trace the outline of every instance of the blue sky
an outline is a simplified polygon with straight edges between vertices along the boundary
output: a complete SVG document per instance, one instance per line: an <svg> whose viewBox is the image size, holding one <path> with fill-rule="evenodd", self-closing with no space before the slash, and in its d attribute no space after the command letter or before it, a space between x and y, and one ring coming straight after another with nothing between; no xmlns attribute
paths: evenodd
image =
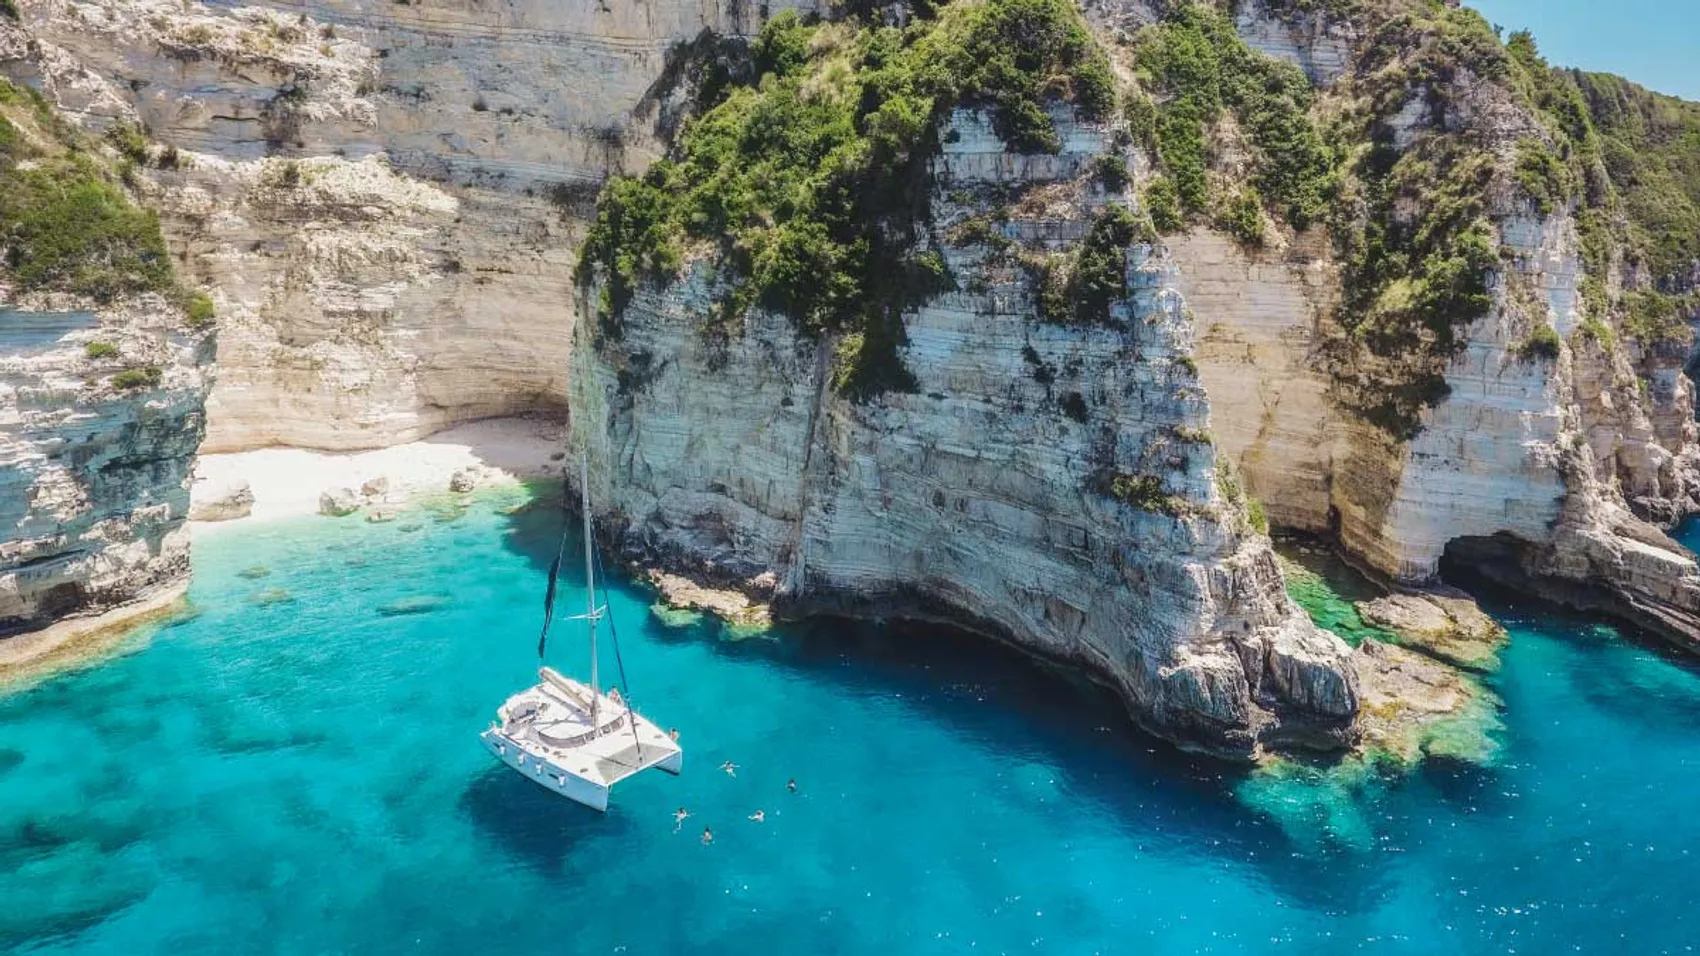
<svg viewBox="0 0 1700 956"><path fill-rule="evenodd" d="M1651 89L1700 101L1700 0L1465 0L1493 22L1510 30L1530 28L1547 60L1557 65L1621 74Z"/></svg>

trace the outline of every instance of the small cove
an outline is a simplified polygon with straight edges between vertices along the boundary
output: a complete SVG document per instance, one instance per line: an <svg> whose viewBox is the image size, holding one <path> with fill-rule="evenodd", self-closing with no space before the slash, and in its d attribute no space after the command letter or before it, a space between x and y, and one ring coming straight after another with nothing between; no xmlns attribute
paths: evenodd
<svg viewBox="0 0 1700 956"><path fill-rule="evenodd" d="M606 817L579 810L495 765L475 741L499 700L526 681L558 516L495 496L382 524L305 517L207 535L197 542L192 616L139 631L104 661L0 694L0 949L27 953L240 952L792 952L1317 953L1686 952L1700 933L1689 905L1700 874L1700 830L1688 808L1700 765L1700 669L1593 620L1492 598L1484 605L1512 633L1499 670L1483 678L1503 702L1500 750L1487 766L1438 759L1407 775L1370 770L1351 789L1330 793L1316 783L1255 787L1246 771L1179 753L1135 730L1105 693L1047 673L994 643L934 630L822 622L740 642L721 639L714 624L668 629L651 618L649 593L620 585L610 592L636 701L658 721L684 730L686 775L641 777L622 787ZM564 640L552 659L583 669ZM682 804L692 814L677 834L670 815ZM579 600L569 573L560 600Z"/></svg>

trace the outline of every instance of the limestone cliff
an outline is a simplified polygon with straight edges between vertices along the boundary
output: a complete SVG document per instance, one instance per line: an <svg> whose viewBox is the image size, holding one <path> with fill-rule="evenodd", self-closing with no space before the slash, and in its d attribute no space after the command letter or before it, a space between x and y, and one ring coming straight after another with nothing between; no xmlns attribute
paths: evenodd
<svg viewBox="0 0 1700 956"><path fill-rule="evenodd" d="M686 281L639 291L612 336L581 324L570 378L574 441L592 450L592 494L629 552L770 589L780 613L931 619L968 625L1095 674L1122 692L1137 719L1173 739L1223 752L1247 754L1266 744L1333 746L1350 737L1357 701L1348 648L1311 624L1285 597L1266 537L1253 530L1219 481L1207 397L1190 369L1192 324L1174 287L1174 265L1149 245L1129 251L1126 300L1114 303L1108 327L1081 328L1036 320L1032 284L1008 249L1067 250L1083 241L1098 209L1127 200L1094 185L1089 171L1108 148L1109 130L1056 115L1061 152L1031 157L1010 152L980 113L958 111L942 137L930 218L951 240L941 250L957 286L908 314L905 359L916 385L863 404L840 395L830 380L834 342L802 337L787 319L757 309L725 341L704 333L704 318L714 310L712 264L699 262ZM1168 510L1121 500L1106 487L1116 475L1158 476ZM995 239L962 229L1022 195L1001 215Z"/></svg>
<svg viewBox="0 0 1700 956"><path fill-rule="evenodd" d="M1517 189L1496 185L1488 197L1503 260L1490 278L1492 308L1469 325L1444 369L1445 397L1424 412L1414 438L1398 441L1335 402L1341 371L1324 357L1330 337L1338 335L1339 271L1329 245L1303 233L1263 250L1248 250L1220 233L1195 231L1171 241L1182 289L1199 318L1201 376L1214 403L1219 437L1278 525L1332 534L1357 561L1401 582L1433 581L1449 545L1460 543L1460 556L1498 575L1564 603L1612 611L1686 645L1700 640L1700 573L1691 554L1635 515L1670 524L1700 507L1700 451L1695 444L1693 385L1680 370L1685 349L1601 333L1581 294L1587 269L1577 222L1581 203L1544 210ZM1527 140L1551 135L1503 87L1465 74L1445 107L1402 111L1389 132L1407 150L1440 131L1466 129L1507 159ZM1247 41L1307 66L1338 60L1338 44L1308 19L1296 25L1246 3L1238 24ZM1320 76L1343 101L1372 77L1344 70ZM1529 347L1541 327L1554 331L1550 355ZM1501 544L1487 549L1475 540L1496 536Z"/></svg>
<svg viewBox="0 0 1700 956"><path fill-rule="evenodd" d="M174 150L169 167L145 171L187 273L215 288L221 318L220 375L209 403L208 452L283 444L332 449L380 447L418 438L454 422L557 405L563 400L571 330L570 275L581 227L607 172L641 168L656 154L654 131L664 106L650 94L679 46L707 29L733 35L759 25L754 7L738 0L621 2L530 0L494 4L473 0L274 0L244 4L170 0L20 0L21 25L0 16L0 71L41 86L61 108L94 128L137 121Z"/></svg>
<svg viewBox="0 0 1700 956"><path fill-rule="evenodd" d="M40 95L0 80L0 639L52 625L61 619L160 603L187 585L189 566L185 521L194 456L204 433L204 405L212 350L210 302L175 276L156 216L137 206L115 144L99 143L66 124ZM51 642L4 640L0 664L30 658Z"/></svg>
<svg viewBox="0 0 1700 956"><path fill-rule="evenodd" d="M1293 625L1244 508L1216 486L1219 454L1278 526L1329 533L1358 563L1407 582L1431 581L1448 551L1467 558L1503 544L1525 587L1611 610L1689 642L1700 619L1700 568L1657 529L1695 510L1700 483L1686 339L1635 334L1622 311L1584 302L1590 282L1614 295L1673 284L1623 253L1599 260L1589 187L1537 198L1511 178L1527 144L1559 141L1522 89L1534 72L1506 73L1493 55L1454 64L1431 5L1378 0L1323 5L1262 0L1222 4L1238 42L1298 65L1315 90L1310 116L1364 132L1345 160L1380 144L1405 157L1447 137L1467 140L1500 170L1480 195L1498 260L1486 271L1489 306L1412 364L1441 383L1405 431L1366 418L1353 396L1403 387L1401 361L1352 345L1347 330L1364 310L1330 221L1286 224L1271 200L1231 230L1213 207L1138 252L1119 332L1037 320L1033 276L977 241L938 246L958 286L906 315L906 358L917 389L861 405L836 396L827 347L760 309L726 342L686 334L721 293L711 272L635 297L627 338L590 350L598 331L578 326L571 273L604 177L648 168L691 107L685 75L711 35L747 37L791 3L420 0L17 0L18 22L0 16L0 73L41 88L64 113L93 131L136 122L152 137L132 187L160 211L181 272L211 288L219 316L219 373L206 407L208 451L284 444L353 449L407 441L459 420L560 405L605 429L614 459L595 479L631 519L631 541L749 578L772 570L782 606L845 610L858 588L880 595L881 613L946 614L1092 667L1119 683L1145 719L1170 731L1242 747L1282 725L1339 727L1352 699L1349 668ZM928 214L946 231L1009 204L991 185L1035 196L998 227L1029 258L1075 248L1107 199L1080 165L1104 150L1106 125L1073 127L1062 153L1039 155L994 146L979 118L960 114L937 164L959 186L928 195ZM1127 95L1151 80L1136 54L1152 29L1189 5L1138 0L1081 0ZM1226 198L1257 177L1255 117L1228 113L1206 128L1209 185ZM1181 515L1143 511L1100 491L1120 471L1160 478ZM1113 201L1144 210L1154 183L1174 177L1156 143L1140 141L1130 151L1133 191ZM1008 577L984 577L985 554L1012 554ZM1420 216L1419 202L1395 207L1391 229ZM1483 33L1461 28L1447 38L1474 50ZM1290 681L1289 656L1316 679ZM863 3L898 21L904 6Z"/></svg>
<svg viewBox="0 0 1700 956"><path fill-rule="evenodd" d="M183 331L179 312L155 296L91 311L65 311L66 302L34 299L31 311L0 308L0 586L0 637L45 626L67 616L107 611L186 584L190 567L186 521L193 460L203 435L210 346L205 333ZM126 369L144 370L135 385L121 377Z"/></svg>

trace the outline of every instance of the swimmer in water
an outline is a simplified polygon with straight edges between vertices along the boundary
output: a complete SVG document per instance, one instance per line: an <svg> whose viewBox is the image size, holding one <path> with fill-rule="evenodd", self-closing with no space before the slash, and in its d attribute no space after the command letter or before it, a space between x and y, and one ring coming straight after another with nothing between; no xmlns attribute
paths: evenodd
<svg viewBox="0 0 1700 956"><path fill-rule="evenodd" d="M668 735L672 741L677 742L679 739L679 732L677 728L669 728Z"/></svg>
<svg viewBox="0 0 1700 956"><path fill-rule="evenodd" d="M736 774L737 765L731 761L729 759L719 767L729 776L735 776Z"/></svg>
<svg viewBox="0 0 1700 956"><path fill-rule="evenodd" d="M758 809L757 811L749 816L749 820L760 823L765 821L765 815L764 811Z"/></svg>
<svg viewBox="0 0 1700 956"><path fill-rule="evenodd" d="M795 779L792 778L787 781L787 789L789 793L797 793L797 785Z"/></svg>
<svg viewBox="0 0 1700 956"><path fill-rule="evenodd" d="M675 830L672 832L676 833L680 831L683 821L690 815L684 807L680 807L674 815L675 821Z"/></svg>
<svg viewBox="0 0 1700 956"><path fill-rule="evenodd" d="M706 846L712 843L714 838L711 829L705 826L701 839L702 844Z"/></svg>

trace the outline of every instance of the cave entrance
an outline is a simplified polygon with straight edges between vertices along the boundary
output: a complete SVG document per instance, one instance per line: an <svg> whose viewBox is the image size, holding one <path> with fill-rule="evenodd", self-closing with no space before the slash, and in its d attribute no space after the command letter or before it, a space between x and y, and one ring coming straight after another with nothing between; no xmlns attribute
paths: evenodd
<svg viewBox="0 0 1700 956"><path fill-rule="evenodd" d="M1527 542L1505 531L1484 536L1463 536L1452 539L1445 546L1438 568L1440 579L1447 584L1475 595L1485 584L1491 589L1508 589L1529 594L1533 583L1524 565L1524 558L1529 546Z"/></svg>

